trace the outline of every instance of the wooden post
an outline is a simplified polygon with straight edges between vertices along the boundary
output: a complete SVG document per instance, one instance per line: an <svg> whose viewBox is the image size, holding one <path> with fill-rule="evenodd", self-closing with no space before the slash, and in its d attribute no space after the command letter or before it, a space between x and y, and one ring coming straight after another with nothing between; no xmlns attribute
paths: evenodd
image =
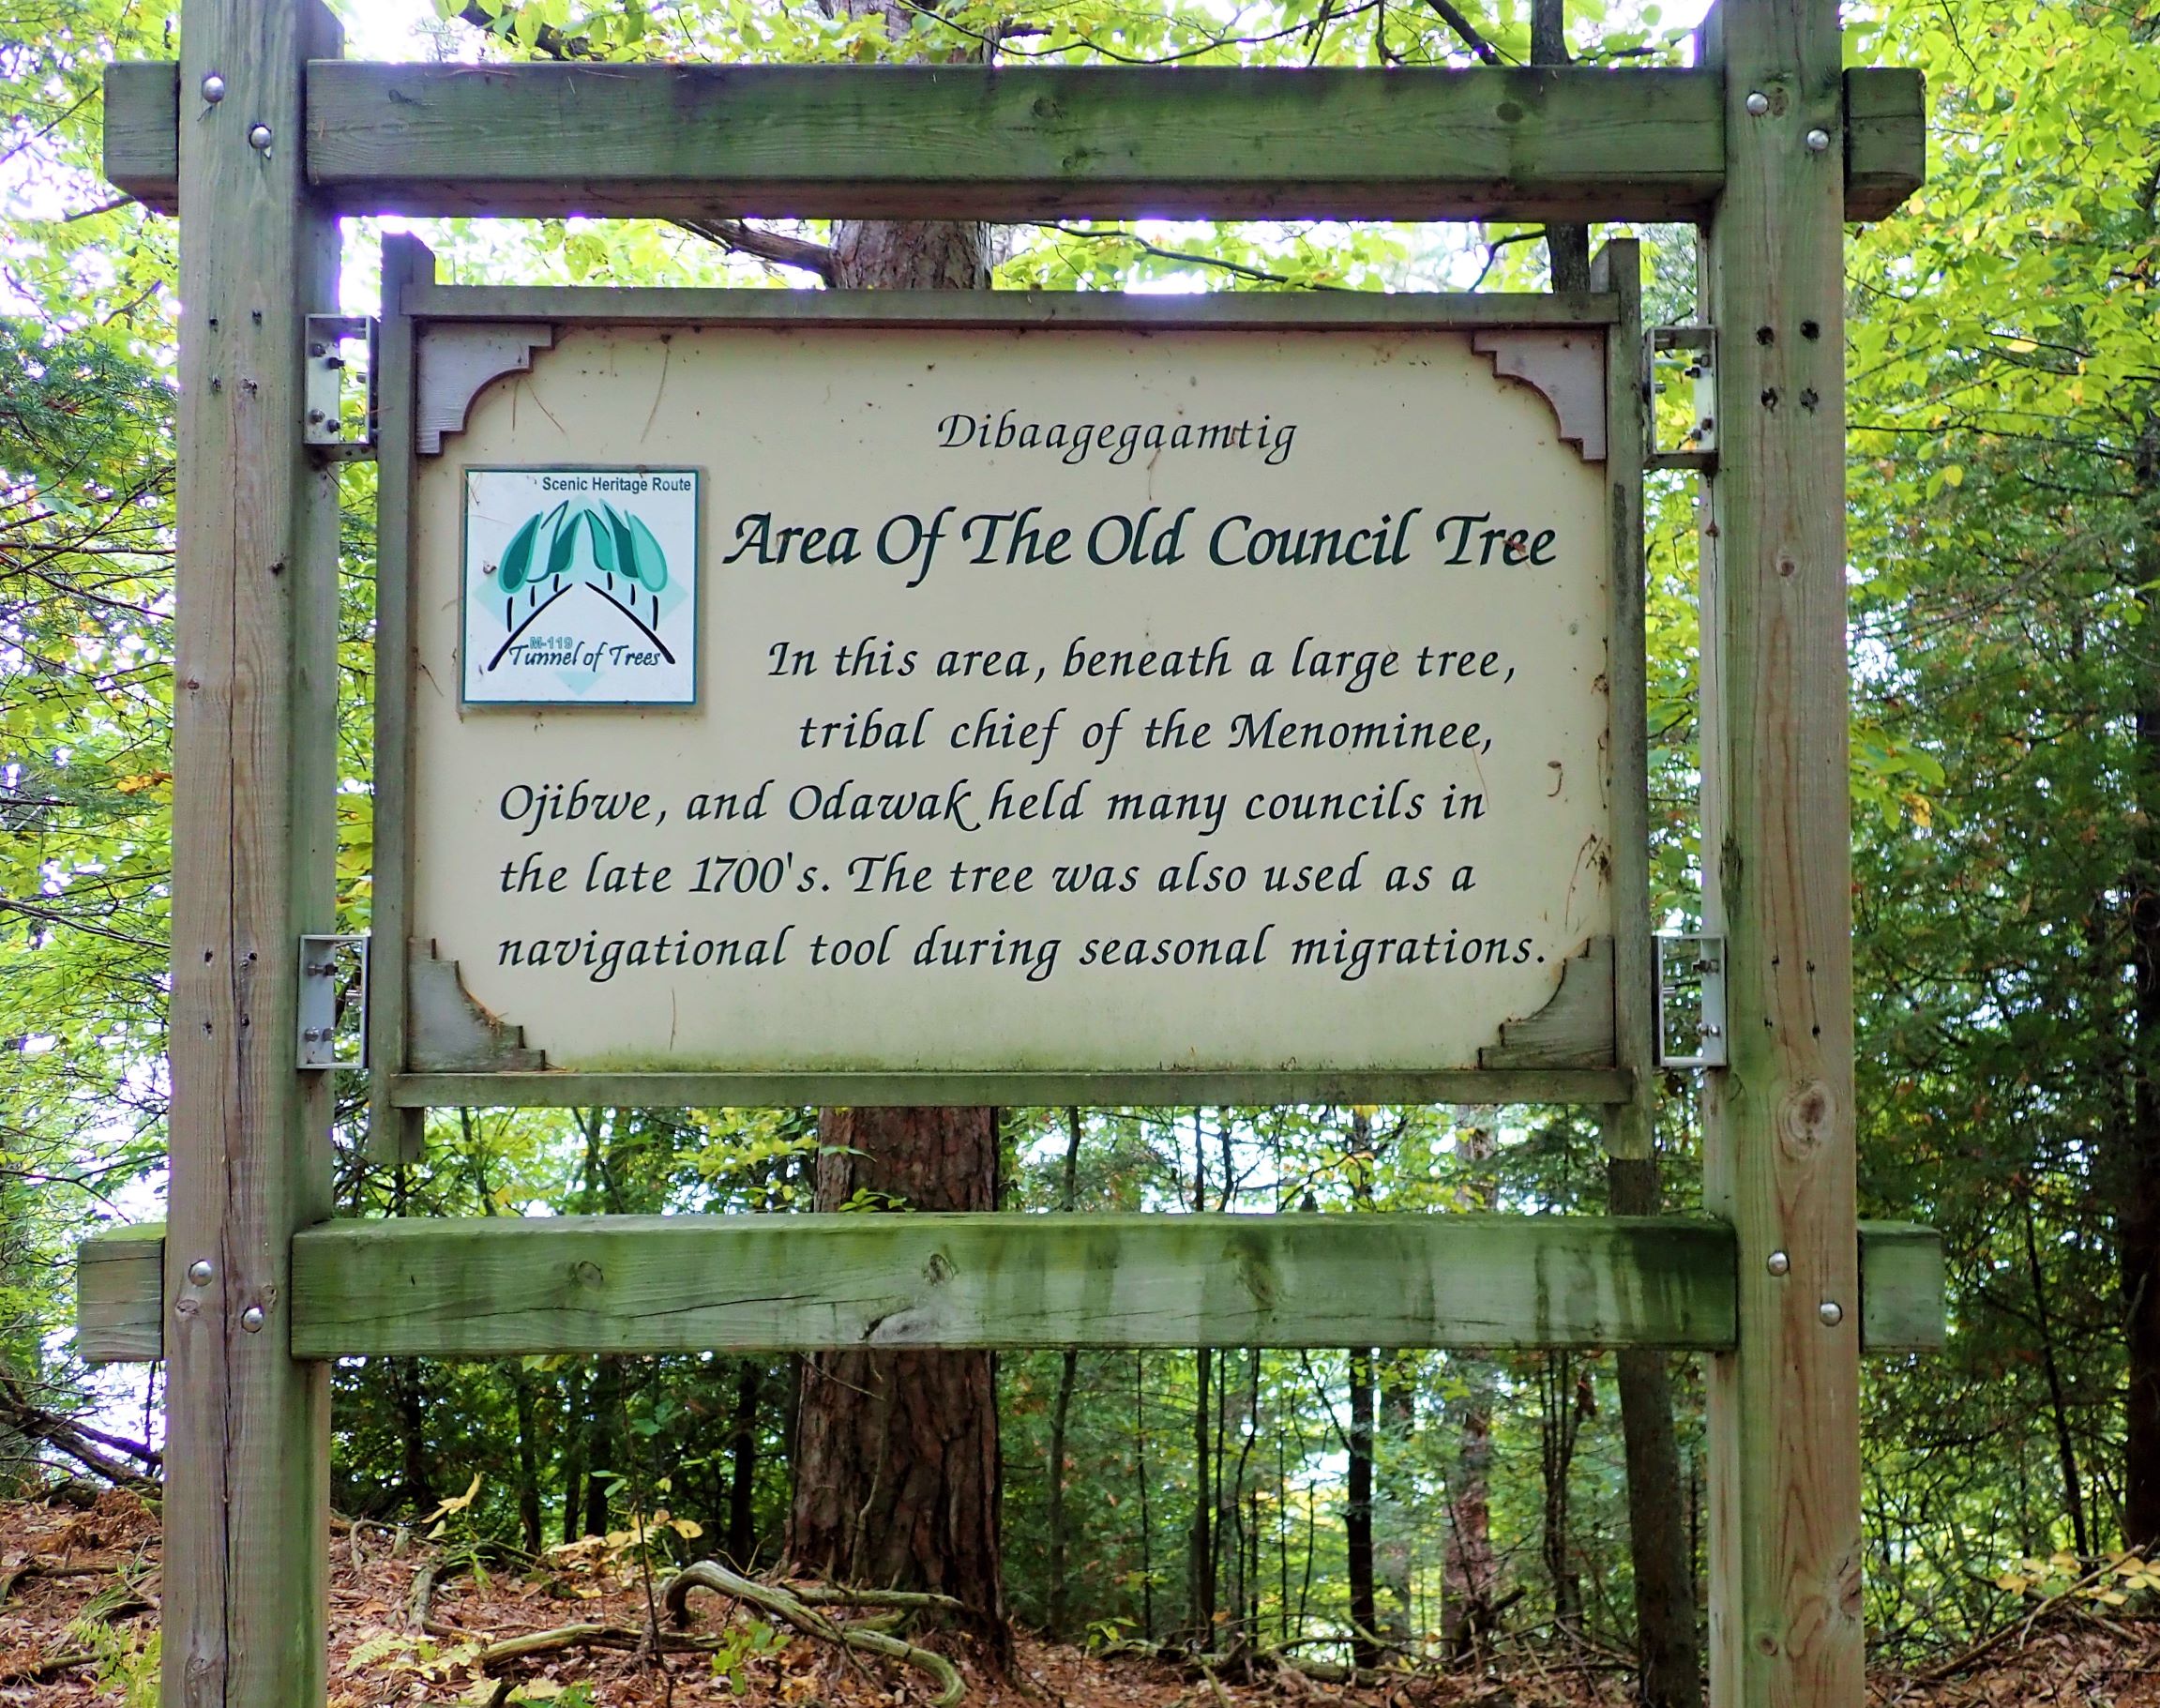
<svg viewBox="0 0 2160 1708"><path fill-rule="evenodd" d="M1727 937L1730 1066L1707 1074L1704 1102L1706 1198L1738 1232L1738 1348L1711 1361L1711 1700L1715 1708L1774 1703L1844 1708L1863 1700L1858 1395L1860 1316L1856 1268L1843 488L1841 44L1835 0L1724 0L1704 31L1707 62L1724 70L1727 164L1704 256L1707 310L1717 331L1716 472L1709 486L1703 557L1702 773L1705 928Z"/></svg>
<svg viewBox="0 0 2160 1708"><path fill-rule="evenodd" d="M325 1699L328 1368L290 1355L290 1236L331 1210L329 1075L296 1069L297 936L333 924L338 483L301 447L303 316L335 307L338 228L309 202L303 169L303 65L340 53L340 30L317 0L185 0L178 197L182 221L169 1224L165 1266L168 1405L163 1700L174 1708L309 1708Z"/></svg>

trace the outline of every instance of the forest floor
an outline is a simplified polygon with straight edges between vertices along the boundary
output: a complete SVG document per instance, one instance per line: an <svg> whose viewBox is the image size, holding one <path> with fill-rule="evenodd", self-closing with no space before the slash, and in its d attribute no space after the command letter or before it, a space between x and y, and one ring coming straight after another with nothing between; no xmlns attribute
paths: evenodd
<svg viewBox="0 0 2160 1708"><path fill-rule="evenodd" d="M931 1701L937 1685L924 1673L797 1634L782 1638L763 1616L708 1593L690 1599L688 1635L720 1650L667 1654L662 1670L640 1653L653 1589L619 1538L551 1554L540 1570L456 1569L448 1557L385 1527L340 1523L333 1537L329 1700L333 1708L408 1703L610 1708L616 1705L731 1703L742 1708L855 1708ZM0 1504L0 1708L151 1708L154 1693L159 1538L156 1514L132 1493L71 1487L77 1498ZM1396 1675L1352 1689L1268 1667L1240 1678L1134 1655L1108 1656L1022 1638L1018 1679L995 1682L959 1656L970 1708L1239 1708L1240 1704L1331 1701L1372 1708L1618 1708L1631 1698L1626 1673L1595 1655L1575 1662L1520 1650L1490 1669ZM1872 1708L2008 1708L2014 1704L2079 1704L2081 1708L2160 1708L2160 1620L2100 1619L2057 1608L2028 1629L2014 1626L1959 1669L1871 1676ZM535 1638L522 1656L506 1645Z"/></svg>

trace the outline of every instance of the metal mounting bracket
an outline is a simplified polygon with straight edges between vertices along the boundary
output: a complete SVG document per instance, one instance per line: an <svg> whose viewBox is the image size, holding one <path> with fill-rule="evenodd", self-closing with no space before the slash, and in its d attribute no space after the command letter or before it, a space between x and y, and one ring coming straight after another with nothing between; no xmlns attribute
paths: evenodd
<svg viewBox="0 0 2160 1708"><path fill-rule="evenodd" d="M1720 935L1661 933L1654 938L1656 1061L1660 1067L1683 1070L1725 1066L1729 1061L1726 996L1726 940Z"/></svg>
<svg viewBox="0 0 2160 1708"><path fill-rule="evenodd" d="M372 317L318 314L306 316L303 409L303 443L329 460L365 460L373 458L376 438L378 322ZM359 418L349 421L344 413L344 380L349 366L342 348L349 341L364 341L367 348L366 391Z"/></svg>
<svg viewBox="0 0 2160 1708"><path fill-rule="evenodd" d="M298 939L297 1066L303 1070L364 1069L369 1066L368 1041L369 939L368 935L304 935Z"/></svg>
<svg viewBox="0 0 2160 1708"><path fill-rule="evenodd" d="M1717 463L1716 382L1716 329L1706 325L1669 325L1647 328L1643 361L1650 429L1644 461L1647 468L1712 471ZM1688 428L1677 446L1662 447L1656 442L1657 414L1654 399L1666 388L1659 379L1660 357L1683 352L1688 358L1679 370L1680 377L1693 382L1692 412Z"/></svg>

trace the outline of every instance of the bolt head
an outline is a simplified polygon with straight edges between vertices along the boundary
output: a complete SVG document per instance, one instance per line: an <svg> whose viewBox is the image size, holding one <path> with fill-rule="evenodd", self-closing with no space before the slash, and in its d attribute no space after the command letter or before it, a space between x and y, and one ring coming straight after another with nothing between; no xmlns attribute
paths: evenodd
<svg viewBox="0 0 2160 1708"><path fill-rule="evenodd" d="M207 1285L215 1276L214 1266L208 1259L198 1259L189 1265L187 1275L189 1281L198 1286Z"/></svg>
<svg viewBox="0 0 2160 1708"><path fill-rule="evenodd" d="M200 86L201 97L205 103L216 104L223 99L227 92L225 81L220 75L213 72L204 76Z"/></svg>
<svg viewBox="0 0 2160 1708"><path fill-rule="evenodd" d="M1819 154L1828 151L1831 140L1828 131L1820 128L1812 128L1806 134L1805 140L1805 148L1810 152Z"/></svg>
<svg viewBox="0 0 2160 1708"><path fill-rule="evenodd" d="M271 128L265 124L258 123L251 127L248 134L249 144L260 152L267 152L271 145L273 135Z"/></svg>
<svg viewBox="0 0 2160 1708"><path fill-rule="evenodd" d="M1789 1254L1782 1250L1774 1250L1766 1259L1767 1271L1774 1276L1786 1276L1790 1270L1790 1262Z"/></svg>
<svg viewBox="0 0 2160 1708"><path fill-rule="evenodd" d="M240 1320L243 1328L251 1333L261 1332L265 1321L265 1313L260 1306L249 1306L241 1314Z"/></svg>
<svg viewBox="0 0 2160 1708"><path fill-rule="evenodd" d="M1835 1301L1824 1300L1819 1307L1819 1317L1825 1327L1835 1327L1842 1322L1844 1313L1840 1305Z"/></svg>
<svg viewBox="0 0 2160 1708"><path fill-rule="evenodd" d="M1746 96L1744 103L1745 111L1751 115L1759 117L1767 114L1770 109L1770 99L1762 91L1753 91Z"/></svg>

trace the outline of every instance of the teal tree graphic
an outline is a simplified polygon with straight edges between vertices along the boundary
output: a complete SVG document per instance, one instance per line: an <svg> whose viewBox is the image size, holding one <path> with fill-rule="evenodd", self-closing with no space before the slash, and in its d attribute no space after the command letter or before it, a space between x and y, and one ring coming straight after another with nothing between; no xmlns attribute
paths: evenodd
<svg viewBox="0 0 2160 1708"><path fill-rule="evenodd" d="M674 656L656 631L659 617L659 594L669 580L664 550L642 521L606 503L574 505L566 499L550 511L533 514L515 531L495 571L508 634L486 668L491 672L521 637L557 599L580 586L592 590L629 619L672 664ZM651 622L639 612L641 592L650 598ZM525 595L522 621L519 612L520 594Z"/></svg>

